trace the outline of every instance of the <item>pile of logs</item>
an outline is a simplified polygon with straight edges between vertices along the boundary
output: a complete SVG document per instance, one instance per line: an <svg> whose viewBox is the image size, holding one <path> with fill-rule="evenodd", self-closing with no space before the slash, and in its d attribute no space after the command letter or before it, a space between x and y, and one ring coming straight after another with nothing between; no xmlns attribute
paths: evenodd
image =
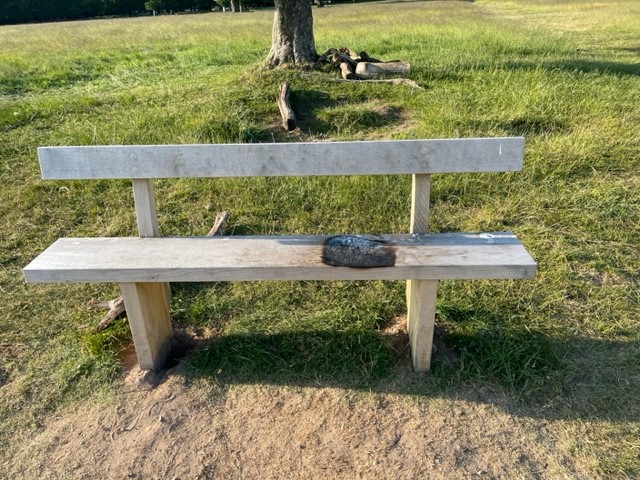
<svg viewBox="0 0 640 480"><path fill-rule="evenodd" d="M338 82L365 80L369 82L386 82L396 84L405 84L417 89L424 90L419 84L407 78L410 72L410 63L397 60L384 61L371 57L364 51L359 53L344 47L339 49L331 48L318 58L317 67L327 72L337 70L341 71L342 79L327 79ZM277 102L281 116L283 128L290 132L296 129L296 118L290 103L290 97L291 85L286 82L279 86Z"/></svg>
<svg viewBox="0 0 640 480"><path fill-rule="evenodd" d="M390 76L401 77L407 77L410 72L410 64L398 60L388 61L384 61L371 57L365 51L358 53L345 47L337 49L332 48L319 57L318 63L320 67L328 70L339 69L344 80L367 80Z"/></svg>

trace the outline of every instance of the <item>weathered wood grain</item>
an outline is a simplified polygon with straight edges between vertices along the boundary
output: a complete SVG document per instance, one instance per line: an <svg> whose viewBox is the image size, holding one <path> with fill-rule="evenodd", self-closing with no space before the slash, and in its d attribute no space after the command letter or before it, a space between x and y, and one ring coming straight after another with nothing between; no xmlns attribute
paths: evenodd
<svg viewBox="0 0 640 480"><path fill-rule="evenodd" d="M140 237L156 237L160 236L160 232L157 219L157 211L154 188L152 180L148 179L133 179L132 183L136 214L138 229Z"/></svg>
<svg viewBox="0 0 640 480"><path fill-rule="evenodd" d="M407 328L414 370L418 372L428 371L430 367L435 323L435 308L437 297L438 279L428 280L407 280ZM412 178L410 229L411 234L427 234L429 230L429 218L431 175L415 174Z"/></svg>
<svg viewBox="0 0 640 480"><path fill-rule="evenodd" d="M92 179L125 178L141 179L156 178L273 176L331 175L405 174L458 173L462 172L521 171L523 161L524 137L503 138L338 142L260 144L106 146L39 147L38 151L43 179Z"/></svg>
<svg viewBox="0 0 640 480"><path fill-rule="evenodd" d="M407 327L413 367L415 372L426 372L430 369L433 346L433 340L435 324L436 303L438 284L438 280L414 280L409 283L410 290L407 307L408 312L407 317Z"/></svg>
<svg viewBox="0 0 640 480"><path fill-rule="evenodd" d="M165 285L161 283L120 283L128 319L134 341L136 353L140 368L150 370L158 370L162 368L171 350L171 340L173 334L169 312L169 301L166 297Z"/></svg>
<svg viewBox="0 0 640 480"><path fill-rule="evenodd" d="M132 179L132 185L139 236L144 238L151 237L161 237L158 221L157 214L157 207L153 182L151 179ZM166 299L169 307L172 297L170 283L164 285Z"/></svg>
<svg viewBox="0 0 640 480"><path fill-rule="evenodd" d="M324 265L322 259L323 245L329 236L213 237L152 238L60 238L24 269L26 282L56 283L83 282L118 282L238 281L247 280L371 280L376 279L403 280L531 278L535 274L536 264L515 236L508 233L458 234L447 233L426 235L380 235L384 240L396 247L396 266L364 269Z"/></svg>

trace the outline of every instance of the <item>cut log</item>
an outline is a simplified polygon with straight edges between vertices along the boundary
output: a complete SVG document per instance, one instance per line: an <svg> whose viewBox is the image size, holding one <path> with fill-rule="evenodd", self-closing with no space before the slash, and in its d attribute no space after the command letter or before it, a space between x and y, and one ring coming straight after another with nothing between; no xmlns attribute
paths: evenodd
<svg viewBox="0 0 640 480"><path fill-rule="evenodd" d="M370 57L366 51L362 51L361 53L360 51L357 61L360 62L367 62L378 63L382 63L382 61L372 57Z"/></svg>
<svg viewBox="0 0 640 480"><path fill-rule="evenodd" d="M388 76L398 76L405 77L409 75L410 71L410 64L406 62L386 62L382 63L364 62L359 62L356 67L355 73L358 78L363 79L370 79Z"/></svg>
<svg viewBox="0 0 640 480"><path fill-rule="evenodd" d="M357 62L359 57L359 54L352 50L346 47L343 47L339 49L341 53L349 57L352 61Z"/></svg>
<svg viewBox="0 0 640 480"><path fill-rule="evenodd" d="M289 102L290 90L290 86L288 82L282 83L279 88L279 94L277 103L282 117L283 126L287 131L291 131L295 130L296 126L296 122L295 115L291 107Z"/></svg>
<svg viewBox="0 0 640 480"><path fill-rule="evenodd" d="M329 63L331 58L337 51L338 50L334 48L330 48L318 58L318 63Z"/></svg>
<svg viewBox="0 0 640 480"><path fill-rule="evenodd" d="M347 54L343 52L337 51L332 55L331 59L331 63L336 66L343 64L341 63L346 63L350 65L354 70L356 66L356 61Z"/></svg>
<svg viewBox="0 0 640 480"><path fill-rule="evenodd" d="M425 88L421 86L416 82L412 80L404 78L392 78L388 79L380 79L366 80L358 83L365 85L371 83L389 83L395 85L404 85L420 90L425 90ZM324 81L333 82L349 82L353 83L353 80L347 80L340 78L329 78ZM304 74L299 75L303 78L318 78L313 75Z"/></svg>
<svg viewBox="0 0 640 480"><path fill-rule="evenodd" d="M348 80L355 80L358 78L357 77L351 64L352 63L345 62L341 62L340 65L341 72L343 79Z"/></svg>

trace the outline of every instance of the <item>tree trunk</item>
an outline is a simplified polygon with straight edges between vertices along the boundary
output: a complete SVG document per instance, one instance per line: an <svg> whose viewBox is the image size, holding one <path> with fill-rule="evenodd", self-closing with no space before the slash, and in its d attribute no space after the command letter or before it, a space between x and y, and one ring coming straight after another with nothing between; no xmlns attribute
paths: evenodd
<svg viewBox="0 0 640 480"><path fill-rule="evenodd" d="M268 64L273 67L286 63L292 63L296 65L314 63L317 59L313 31L311 4L310 0L275 0L275 13L272 34L272 45L267 60Z"/></svg>

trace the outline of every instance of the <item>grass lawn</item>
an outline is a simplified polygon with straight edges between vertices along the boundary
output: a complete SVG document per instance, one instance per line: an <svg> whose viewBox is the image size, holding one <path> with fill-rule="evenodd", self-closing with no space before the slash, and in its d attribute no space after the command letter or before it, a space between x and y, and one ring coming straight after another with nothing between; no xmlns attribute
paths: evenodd
<svg viewBox="0 0 640 480"><path fill-rule="evenodd" d="M441 282L436 322L449 355L436 355L429 377L395 381L394 368L399 356L379 333L405 310L402 282L300 282L173 285L172 317L177 326L193 325L216 331L220 337L206 351L187 357L194 374L214 383L320 384L361 391L393 391L413 397L442 397L476 384L507 394L518 414L549 419L567 432L567 448L595 477L640 477L640 3L634 0L480 0L476 2L377 2L333 5L313 11L317 50L346 46L382 59L410 60L413 78L425 91L395 85L328 82L326 74L259 68L269 49L272 10L237 15L217 13L0 27L0 435L2 463L57 408L90 395L108 397L117 387L119 352L131 342L125 321L99 335L92 330L102 314L87 305L92 298L109 299L119 294L115 285L24 285L20 269L58 237L136 235L133 201L128 181L41 182L35 148L41 145L138 144L428 138L523 135L527 139L523 173L435 176L432 186L431 230L514 230L540 265L535 281ZM408 227L410 178L393 177L178 180L157 182L160 226L164 235L204 235L218 210L230 211L230 234L407 232ZM281 131L276 103L277 85L288 79L303 129L290 135Z"/></svg>

